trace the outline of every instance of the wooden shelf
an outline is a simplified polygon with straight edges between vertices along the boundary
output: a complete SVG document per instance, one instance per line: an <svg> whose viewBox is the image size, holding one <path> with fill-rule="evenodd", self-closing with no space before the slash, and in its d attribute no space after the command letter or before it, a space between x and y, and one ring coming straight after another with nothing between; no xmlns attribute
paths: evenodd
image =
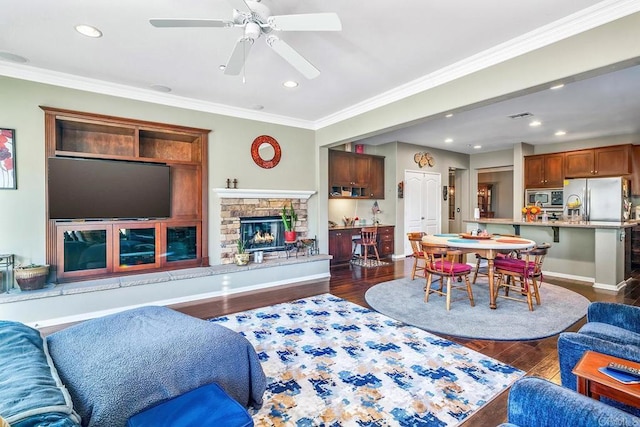
<svg viewBox="0 0 640 427"><path fill-rule="evenodd" d="M207 246L207 171L207 146L209 130L66 110L42 107L45 112L46 157L67 157L159 163L167 164L171 169L171 217L163 220L128 223L129 228L154 228L157 240L152 262L148 259L138 259L139 265L120 266L115 260L120 258L118 230L127 223L107 220L80 222L58 221L49 219L47 225L47 263L57 267L56 277L65 280L77 280L95 276L102 277L128 273L133 270L155 271L187 266L197 266L208 265ZM65 237L70 239L69 231L85 231L89 229L105 232L106 256L104 266L66 271L65 248ZM190 242L197 245L196 258L170 262L163 258L169 251L167 235L174 235L176 227L189 227L190 234L196 233L195 241L192 235ZM135 255L123 255L134 260Z"/></svg>

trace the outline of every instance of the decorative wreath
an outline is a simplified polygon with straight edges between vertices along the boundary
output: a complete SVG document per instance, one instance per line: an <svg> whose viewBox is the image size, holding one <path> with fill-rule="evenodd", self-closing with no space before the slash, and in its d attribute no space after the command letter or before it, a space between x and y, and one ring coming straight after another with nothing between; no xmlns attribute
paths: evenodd
<svg viewBox="0 0 640 427"><path fill-rule="evenodd" d="M263 168L267 169L275 167L279 162L281 158L281 149L279 144L273 137L265 135L261 135L256 138L253 142L251 148L251 154L252 158L257 165ZM264 143L271 145L274 151L274 156L270 159L263 159L260 155L259 151L260 147Z"/></svg>
<svg viewBox="0 0 640 427"><path fill-rule="evenodd" d="M419 152L414 155L414 160L419 166L421 168L427 165L431 167L435 166L435 160L432 155L428 152Z"/></svg>

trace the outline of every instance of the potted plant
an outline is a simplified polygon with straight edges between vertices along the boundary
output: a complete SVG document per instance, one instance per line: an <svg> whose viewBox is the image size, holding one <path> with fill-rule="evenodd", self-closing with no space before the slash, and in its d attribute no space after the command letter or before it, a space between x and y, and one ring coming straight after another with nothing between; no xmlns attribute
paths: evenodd
<svg viewBox="0 0 640 427"><path fill-rule="evenodd" d="M19 265L14 268L14 276L21 290L25 291L41 289L44 287L49 271L49 265L27 264L29 265Z"/></svg>
<svg viewBox="0 0 640 427"><path fill-rule="evenodd" d="M237 252L235 255L236 264L240 266L247 265L249 261L249 253L246 252L245 244L243 240L238 238L237 243Z"/></svg>
<svg viewBox="0 0 640 427"><path fill-rule="evenodd" d="M297 219L297 215L294 210L291 201L288 209L286 204L283 206L281 215L284 227L284 236L285 242L296 242L296 233L294 229Z"/></svg>

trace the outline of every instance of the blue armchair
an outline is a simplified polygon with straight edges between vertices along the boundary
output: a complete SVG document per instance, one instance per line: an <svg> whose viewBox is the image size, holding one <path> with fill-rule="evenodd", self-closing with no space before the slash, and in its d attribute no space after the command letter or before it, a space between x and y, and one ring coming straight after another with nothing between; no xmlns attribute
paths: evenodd
<svg viewBox="0 0 640 427"><path fill-rule="evenodd" d="M608 302L594 302L589 305L587 315L587 323L577 332L565 332L560 334L558 341L558 352L562 385L573 390L577 389L577 380L572 371L584 353L589 350L634 361L640 363L640 307ZM619 404L613 401L603 398L605 402L619 407L636 415L640 415L640 410Z"/></svg>
<svg viewBox="0 0 640 427"><path fill-rule="evenodd" d="M499 427L544 427L551 426L596 427L611 426L622 427L640 427L640 419L630 414L593 399L587 397L543 379L534 377L525 377L515 382L509 393L508 406L508 423L503 424Z"/></svg>

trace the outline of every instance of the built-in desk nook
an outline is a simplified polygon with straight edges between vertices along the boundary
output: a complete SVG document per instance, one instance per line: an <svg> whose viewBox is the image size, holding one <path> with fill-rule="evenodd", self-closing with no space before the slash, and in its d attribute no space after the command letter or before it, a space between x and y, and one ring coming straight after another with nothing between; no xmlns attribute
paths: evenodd
<svg viewBox="0 0 640 427"><path fill-rule="evenodd" d="M328 238L329 253L332 257L331 262L331 266L344 264L348 264L352 257L353 249L353 238L360 238L360 233L363 226L351 225L353 226L337 226L329 229ZM377 246L378 253L381 258L392 256L394 252L394 240L395 227L388 225L378 225Z"/></svg>

